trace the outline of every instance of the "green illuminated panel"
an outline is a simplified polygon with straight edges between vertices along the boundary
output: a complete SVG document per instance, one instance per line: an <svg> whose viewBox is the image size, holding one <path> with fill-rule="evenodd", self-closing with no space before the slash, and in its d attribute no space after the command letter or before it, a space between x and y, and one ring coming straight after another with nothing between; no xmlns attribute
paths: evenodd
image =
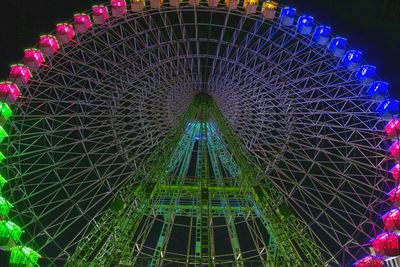
<svg viewBox="0 0 400 267"><path fill-rule="evenodd" d="M3 153L1 151L0 153L0 164L5 158L5 157Z"/></svg>
<svg viewBox="0 0 400 267"><path fill-rule="evenodd" d="M0 238L10 238L16 242L20 240L19 239L22 233L22 229L17 225L14 223L10 221L0 221Z"/></svg>
<svg viewBox="0 0 400 267"><path fill-rule="evenodd" d="M12 204L8 202L5 198L1 197L0 198L0 216L5 217L7 216L10 210L13 206Z"/></svg>
<svg viewBox="0 0 400 267"><path fill-rule="evenodd" d="M8 136L7 132L3 129L4 128L0 126L0 144L4 139L5 138Z"/></svg>
<svg viewBox="0 0 400 267"><path fill-rule="evenodd" d="M10 264L20 266L36 266L38 260L40 256L37 252L28 247L17 246L12 248L11 247L11 251Z"/></svg>
<svg viewBox="0 0 400 267"><path fill-rule="evenodd" d="M8 105L9 104L5 103L0 102L0 109L1 115L7 122L12 115L12 111Z"/></svg>
<svg viewBox="0 0 400 267"><path fill-rule="evenodd" d="M1 174L0 177L0 190L7 182L7 181Z"/></svg>

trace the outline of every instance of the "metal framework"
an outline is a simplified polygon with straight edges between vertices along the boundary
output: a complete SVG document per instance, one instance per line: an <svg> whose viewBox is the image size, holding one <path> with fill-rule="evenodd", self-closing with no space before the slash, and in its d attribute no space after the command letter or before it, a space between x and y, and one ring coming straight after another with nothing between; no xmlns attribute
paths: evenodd
<svg viewBox="0 0 400 267"><path fill-rule="evenodd" d="M255 165L249 163L250 156L245 152L225 121L214 102L208 96L197 96L189 110L189 115L184 116L178 135L183 137L177 142L168 140L169 145L159 145L165 149L155 153L158 163L153 166L153 170L147 179L149 183L126 185L117 200L121 205L114 204L101 221L80 244L69 261L69 265L74 266L84 263L91 263L102 266L117 265L136 266L138 262L142 265L160 266L169 261L197 266L223 264L235 262L237 266L248 266L252 264L266 266L302 266L306 263L313 266L322 266L324 261L314 241L310 239L307 227L292 213L281 195L267 179L262 179L266 184L260 185L255 178L264 176ZM188 248L187 254L167 254L167 244L174 246L173 242L169 243L175 222L179 217L182 221L190 219L190 224L181 224L180 242L185 243ZM231 247L231 253L222 254L216 247L220 241L215 237L227 231ZM249 250L242 252L239 240L247 239L240 224L244 224L251 234L254 251ZM153 235L159 235L154 252L146 257L142 255L143 244ZM152 223L147 222L158 218L162 222L161 230ZM195 161L194 176L189 175L190 161ZM263 236L260 227L269 234ZM217 222L222 219L226 220L222 224ZM222 135L227 142L228 147L222 139ZM188 240L183 239L186 233ZM167 156L159 158L160 154ZM189 251L194 248L194 254ZM194 232L194 237L189 233Z"/></svg>
<svg viewBox="0 0 400 267"><path fill-rule="evenodd" d="M129 12L122 18L111 18L107 24L95 27L60 48L34 76L29 85L23 88L20 102L16 102L9 130L6 171L10 183L2 190L17 210L11 217L25 228L24 243L41 253L45 265L73 265L91 262L102 265L138 265L165 266L178 262L189 267L233 263L239 266L258 266L345 265L367 252L361 245L374 235L375 222L384 208L385 148L381 121L375 111L378 102L367 95L365 86L357 81L352 70L346 68L326 48L313 42L310 35L299 34L296 29L276 21L219 6L213 9L204 4L193 6L183 3L179 8L164 6L159 9L146 8L142 13ZM214 100L193 101L199 93L208 93Z"/></svg>

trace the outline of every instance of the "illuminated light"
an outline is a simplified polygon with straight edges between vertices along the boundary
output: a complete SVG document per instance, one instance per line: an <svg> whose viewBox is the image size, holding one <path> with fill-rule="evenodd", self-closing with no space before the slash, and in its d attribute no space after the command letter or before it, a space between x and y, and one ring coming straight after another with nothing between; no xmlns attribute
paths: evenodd
<svg viewBox="0 0 400 267"><path fill-rule="evenodd" d="M369 84L373 82L376 75L376 67L371 65L362 65L357 72L355 76L358 81L363 84Z"/></svg>
<svg viewBox="0 0 400 267"><path fill-rule="evenodd" d="M238 6L238 2L240 1L237 0L225 0L225 4L228 9L231 10L236 10Z"/></svg>
<svg viewBox="0 0 400 267"><path fill-rule="evenodd" d="M297 32L301 34L306 35L310 34L312 31L314 20L314 18L310 16L301 16L300 18L299 16L297 27Z"/></svg>
<svg viewBox="0 0 400 267"><path fill-rule="evenodd" d="M394 205L398 206L399 203L400 205L400 186L398 186L396 187L389 192L388 195L390 200Z"/></svg>
<svg viewBox="0 0 400 267"><path fill-rule="evenodd" d="M350 70L354 70L358 68L361 64L362 58L362 52L355 50L348 50L343 57L342 62L342 64L348 68Z"/></svg>
<svg viewBox="0 0 400 267"><path fill-rule="evenodd" d="M20 266L29 267L38 266L37 263L40 256L37 252L28 247L18 246L16 246L11 248L10 264L14 266Z"/></svg>
<svg viewBox="0 0 400 267"><path fill-rule="evenodd" d="M376 255L381 256L396 256L400 255L400 251L399 238L397 234L391 233L383 233L379 235L372 241L372 246Z"/></svg>
<svg viewBox="0 0 400 267"><path fill-rule="evenodd" d="M4 138L8 137L8 134L7 133L1 125L0 127L0 144L4 139Z"/></svg>
<svg viewBox="0 0 400 267"><path fill-rule="evenodd" d="M112 7L126 7L126 3L125 0L113 0L111 1Z"/></svg>
<svg viewBox="0 0 400 267"><path fill-rule="evenodd" d="M57 40L54 36L50 35L44 35L40 36L39 46L41 51L46 55L50 56L57 52L59 48L59 45Z"/></svg>
<svg viewBox="0 0 400 267"><path fill-rule="evenodd" d="M1 174L0 176L0 189L2 189L7 182L7 181Z"/></svg>
<svg viewBox="0 0 400 267"><path fill-rule="evenodd" d="M389 151L390 157L395 158L397 158L399 156L400 152L400 145L399 141L394 142L389 148Z"/></svg>
<svg viewBox="0 0 400 267"><path fill-rule="evenodd" d="M396 183L399 179L400 171L400 164L398 163L388 172L390 172L395 182L396 180Z"/></svg>
<svg viewBox="0 0 400 267"><path fill-rule="evenodd" d="M245 10L246 14L252 14L256 13L258 4L258 0L244 0L243 6Z"/></svg>
<svg viewBox="0 0 400 267"><path fill-rule="evenodd" d="M7 103L1 102L0 101L0 106L1 120L4 122L9 120L9 119L12 115L12 111L10 107L9 107Z"/></svg>
<svg viewBox="0 0 400 267"><path fill-rule="evenodd" d="M92 14L94 24L98 25L102 25L106 24L109 18L108 11L107 7L106 7L102 5L94 5L92 8L93 14L93 16Z"/></svg>
<svg viewBox="0 0 400 267"><path fill-rule="evenodd" d="M384 129L389 138L396 138L397 136L400 132L400 121L397 119L391 119L387 124Z"/></svg>
<svg viewBox="0 0 400 267"><path fill-rule="evenodd" d="M73 40L74 36L75 38L75 33L72 26L70 24L66 23L61 23L56 25L56 37L59 42L62 43L66 44Z"/></svg>
<svg viewBox="0 0 400 267"><path fill-rule="evenodd" d="M267 1L263 3L262 10L263 15L265 19L273 20L275 18L276 14L276 12L278 5L276 2L272 1Z"/></svg>
<svg viewBox="0 0 400 267"><path fill-rule="evenodd" d="M392 232L398 230L400 230L400 210L396 208L391 210L382 216L382 220L384 223L384 228L389 231Z"/></svg>
<svg viewBox="0 0 400 267"><path fill-rule="evenodd" d="M84 33L88 31L92 26L92 24L88 15L84 14L75 14L74 17L74 24L75 30L79 33Z"/></svg>
<svg viewBox="0 0 400 267"><path fill-rule="evenodd" d="M161 8L162 4L163 6L164 0L150 0L150 7L154 9L158 9ZM216 3L218 3L218 0L215 0Z"/></svg>
<svg viewBox="0 0 400 267"><path fill-rule="evenodd" d="M28 67L24 65L20 64L14 64L16 65L11 65L10 70L10 78L15 84L19 86L27 84L30 80L32 76L30 71Z"/></svg>
<svg viewBox="0 0 400 267"><path fill-rule="evenodd" d="M0 98L7 98L9 101L14 102L20 97L20 92L18 87L16 84L9 82L3 82L1 83L0 84Z"/></svg>
<svg viewBox="0 0 400 267"><path fill-rule="evenodd" d="M7 217L7 216L9 212L13 207L14 206L5 199L6 198L0 197L0 218L1 218L5 219L3 218Z"/></svg>
<svg viewBox="0 0 400 267"><path fill-rule="evenodd" d="M372 99L379 100L385 99L385 97L387 97L389 93L389 84L385 82L381 81L376 81L372 83L367 92L367 93Z"/></svg>
<svg viewBox="0 0 400 267"><path fill-rule="evenodd" d="M331 32L331 27L321 25L317 27L316 28L313 35L313 41L318 44L321 45L327 45L329 41L329 39Z"/></svg>
<svg viewBox="0 0 400 267"><path fill-rule="evenodd" d="M212 8L216 8L218 5L219 0L208 0L208 6Z"/></svg>
<svg viewBox="0 0 400 267"><path fill-rule="evenodd" d="M287 26L291 26L293 25L296 13L296 9L294 8L288 7L284 7L281 11L280 16L280 20L283 25Z"/></svg>
<svg viewBox="0 0 400 267"><path fill-rule="evenodd" d="M45 60L41 51L37 49L26 49L24 52L24 56L23 61L26 66L32 69L36 70L40 68L43 64L45 61Z"/></svg>
<svg viewBox="0 0 400 267"><path fill-rule="evenodd" d="M144 9L145 5L145 1L143 0L132 0L130 1L131 3L131 10L135 12L140 12ZM157 1L161 1L163 0L159 0ZM160 6L161 8L161 4L160 2Z"/></svg>
<svg viewBox="0 0 400 267"><path fill-rule="evenodd" d="M386 118L390 118L392 116L398 113L398 109L399 109L398 105L398 101L396 101L392 99L385 99L387 100L383 100L376 110L379 115Z"/></svg>
<svg viewBox="0 0 400 267"><path fill-rule="evenodd" d="M120 18L124 16L126 13L126 1L124 0L112 0L111 3L112 16L116 18Z"/></svg>
<svg viewBox="0 0 400 267"><path fill-rule="evenodd" d="M0 153L0 164L5 158L5 157L3 153L1 151Z"/></svg>
<svg viewBox="0 0 400 267"><path fill-rule="evenodd" d="M19 226L14 223L10 221L0 221L0 245L4 245L7 244L10 239L14 241L14 242L18 242L23 231L22 230Z"/></svg>
<svg viewBox="0 0 400 267"><path fill-rule="evenodd" d="M354 267L383 267L384 265L383 259L380 257L372 256L368 256L362 259L361 259L354 263Z"/></svg>
<svg viewBox="0 0 400 267"><path fill-rule="evenodd" d="M236 0L225 0L225 4L228 9L231 10L236 10L238 7L238 2L240 1Z"/></svg>
<svg viewBox="0 0 400 267"><path fill-rule="evenodd" d="M336 57L343 57L344 53L345 53L347 44L347 39L345 38L339 37L335 37L333 38L332 38L330 43L328 47L328 50Z"/></svg>

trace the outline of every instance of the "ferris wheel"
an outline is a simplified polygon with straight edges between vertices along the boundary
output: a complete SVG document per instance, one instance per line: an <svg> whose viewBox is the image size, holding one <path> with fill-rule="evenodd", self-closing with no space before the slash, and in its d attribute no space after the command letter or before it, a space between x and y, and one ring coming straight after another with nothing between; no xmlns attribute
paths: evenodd
<svg viewBox="0 0 400 267"><path fill-rule="evenodd" d="M11 66L9 81L0 84L2 125L1 129L3 170L0 177L0 248L3 254L10 253L10 262L16 266L224 266L347 266L360 259L355 266L383 266L384 262L395 261L400 252L396 231L400 228L400 188L396 187L400 166L395 164L400 154L400 145L395 140L400 132L400 122L395 118L399 104L388 96L388 84L378 79L375 67L364 62L360 51L349 48L347 39L334 35L330 27L317 24L313 17L301 14L291 7L282 7L272 1L219 1L139 0L113 0L84 13L76 14L70 22L58 24L54 33L41 36L36 48L26 49L22 63Z"/></svg>

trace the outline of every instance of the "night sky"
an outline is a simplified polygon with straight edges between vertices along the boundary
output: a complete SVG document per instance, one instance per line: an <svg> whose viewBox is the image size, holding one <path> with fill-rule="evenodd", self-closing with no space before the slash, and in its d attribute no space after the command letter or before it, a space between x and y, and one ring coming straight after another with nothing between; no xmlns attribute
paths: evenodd
<svg viewBox="0 0 400 267"><path fill-rule="evenodd" d="M363 51L365 60L370 64L377 66L380 78L387 81L391 84L391 95L396 98L400 98L400 16L400 0L395 0L287 0L279 2L294 6L301 12L308 15L314 16L319 23L331 26L336 34L349 39L349 44L354 48ZM42 0L38 1L24 0L2 0L2 14L0 18L0 27L2 35L0 46L0 80L4 80L9 70L8 66L19 61L22 56L23 49L31 47L38 41L39 35L50 32L55 28L55 24L70 19L74 13L88 10L92 5L106 2L101 0L62 0L50 1Z"/></svg>

